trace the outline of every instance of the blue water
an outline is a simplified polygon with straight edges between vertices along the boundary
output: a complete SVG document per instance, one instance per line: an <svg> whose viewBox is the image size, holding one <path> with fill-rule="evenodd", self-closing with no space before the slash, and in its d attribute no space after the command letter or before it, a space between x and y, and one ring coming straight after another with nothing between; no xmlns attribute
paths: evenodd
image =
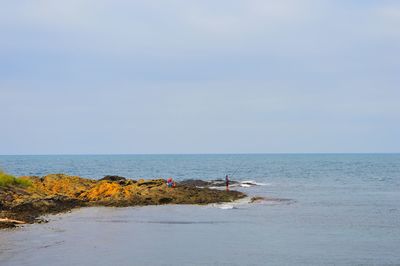
<svg viewBox="0 0 400 266"><path fill-rule="evenodd" d="M44 175L50 173L65 173L93 178L100 178L109 173L133 178L173 177L178 180L190 178L213 179L219 178L238 169L233 178L237 180L252 180L265 185L240 189L251 196L255 195L292 200L249 204L241 202L230 205L188 206L161 206L126 208L83 208L68 214L50 216L50 223L31 225L15 230L0 231L0 265L295 265L400 265L400 154L268 154L264 155L100 155L30 156L0 156L0 167L14 175Z"/></svg>

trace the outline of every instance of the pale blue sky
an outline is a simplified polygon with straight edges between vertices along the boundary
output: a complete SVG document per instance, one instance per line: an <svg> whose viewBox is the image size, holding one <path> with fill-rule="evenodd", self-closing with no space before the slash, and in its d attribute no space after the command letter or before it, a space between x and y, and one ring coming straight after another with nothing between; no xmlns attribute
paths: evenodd
<svg viewBox="0 0 400 266"><path fill-rule="evenodd" d="M78 0L0 1L0 95L1 107L0 154L159 153L265 153L288 152L400 152L400 1L272 0L130 1Z"/></svg>

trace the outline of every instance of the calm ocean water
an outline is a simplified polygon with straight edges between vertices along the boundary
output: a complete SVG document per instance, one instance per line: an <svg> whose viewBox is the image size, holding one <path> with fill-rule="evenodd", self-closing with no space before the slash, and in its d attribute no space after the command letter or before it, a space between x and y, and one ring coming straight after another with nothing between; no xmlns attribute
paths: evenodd
<svg viewBox="0 0 400 266"><path fill-rule="evenodd" d="M324 265L400 265L400 154L299 154L283 155L268 154L264 155L101 155L29 156L0 156L0 167L14 175L44 175L50 173L65 173L94 178L100 178L108 174L119 175L134 178L173 177L179 180L191 178L210 179L221 178L239 168L233 178L237 180L252 180L264 185L255 187L239 189L251 195L290 199L290 201L249 204L242 202L231 204L200 206L160 206L121 208L83 208L67 214L51 216L48 224L29 225L17 230L0 231L0 265Z"/></svg>

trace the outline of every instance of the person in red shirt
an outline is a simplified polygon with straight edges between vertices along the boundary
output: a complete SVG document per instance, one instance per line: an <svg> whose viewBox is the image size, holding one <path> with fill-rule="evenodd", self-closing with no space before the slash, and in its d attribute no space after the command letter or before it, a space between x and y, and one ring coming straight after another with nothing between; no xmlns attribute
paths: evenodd
<svg viewBox="0 0 400 266"><path fill-rule="evenodd" d="M167 186L170 187L174 188L176 185L172 178L173 177L171 177L167 179Z"/></svg>

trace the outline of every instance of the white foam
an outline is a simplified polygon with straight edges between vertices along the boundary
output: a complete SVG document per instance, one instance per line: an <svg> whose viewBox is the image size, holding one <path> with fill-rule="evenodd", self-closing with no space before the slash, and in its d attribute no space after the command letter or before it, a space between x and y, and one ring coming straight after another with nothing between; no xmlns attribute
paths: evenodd
<svg viewBox="0 0 400 266"><path fill-rule="evenodd" d="M233 202L229 203L219 203L211 204L211 206L217 208L226 210L229 209L239 209L240 206L243 206L248 204L251 202L251 198L249 197L244 197L246 198L239 199Z"/></svg>
<svg viewBox="0 0 400 266"><path fill-rule="evenodd" d="M232 205L226 204L222 204L216 207L219 207L217 208L224 209L232 209L236 208Z"/></svg>

